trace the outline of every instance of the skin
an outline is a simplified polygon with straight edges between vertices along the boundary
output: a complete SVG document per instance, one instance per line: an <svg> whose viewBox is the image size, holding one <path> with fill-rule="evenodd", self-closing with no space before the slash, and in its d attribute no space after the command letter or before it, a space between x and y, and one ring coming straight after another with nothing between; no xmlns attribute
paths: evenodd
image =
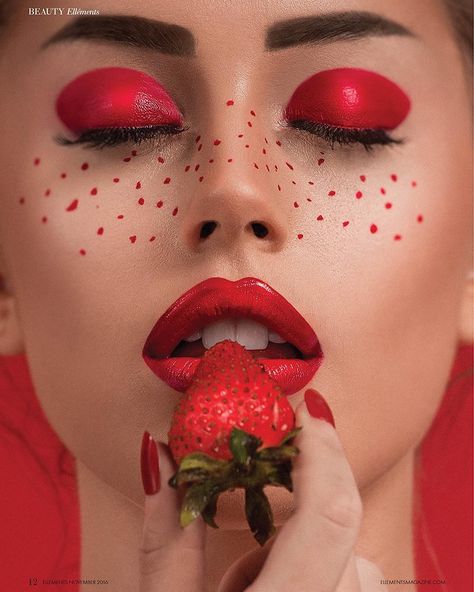
<svg viewBox="0 0 474 592"><path fill-rule="evenodd" d="M178 394L157 379L144 364L140 350L154 322L178 296L205 277L220 276L234 280L247 276L261 277L287 298L317 331L326 360L310 385L323 393L335 416L337 431L316 432L306 442L310 467L326 435L337 452L321 461L322 480L331 466L347 477L344 494L363 501L363 521L353 520L340 555L327 555L335 581L344 573L356 581L355 553L375 562L387 577L408 577L414 574L410 519L413 458L441 400L459 339L466 334L465 294L473 288L466 281L472 249L470 149L470 98L462 58L442 4L436 1L324 1L315 11L370 10L403 24L418 37L373 38L288 49L269 54L262 51L265 28L274 21L315 13L313 1L241 4L213 1L211 20L208 3L114 1L116 13L154 18L191 28L199 43L195 59L163 56L152 51L86 41L60 44L39 52L40 45L66 23L66 17L34 19L21 14L3 42L1 78L8 81L0 103L3 130L2 195L0 202L0 268L10 288L2 294L2 353L26 350L36 391L49 421L77 460L81 502L83 576L108 578L117 590L135 590L141 574L136 551L142 544L144 497L139 475L139 448L145 428L164 443ZM125 163L134 145L102 151L59 146L52 138L65 131L54 110L55 99L69 81L90 69L114 66L133 68L157 77L186 115L189 131L161 148L151 144ZM369 154L360 146L330 148L324 141L278 126L278 116L299 84L315 72L336 67L367 68L391 79L411 98L412 110L393 135L406 139L400 147L378 147ZM222 529L209 533L204 557L209 561L207 580L214 590L232 562L248 551L260 552L245 526L240 496L225 494L216 519ZM292 495L276 488L268 492L278 526L286 523L291 514L308 516L327 499L319 492L298 508ZM316 544L287 544L280 552L289 559L307 553L307 561L331 547L324 537ZM253 166L261 160L265 136L269 141L269 162L280 167L274 175ZM199 242L199 226L208 219L220 224L207 241ZM257 219L271 230L264 242L253 235L248 224ZM306 471L300 490L314 491L317 473ZM82 7L109 10L107 3L97 0ZM303 390L290 398L295 409L303 398ZM203 148L197 153L196 135L202 135ZM183 172L189 162L202 170ZM267 583L280 575L266 570ZM77 210L65 211L78 198ZM142 581L143 591L156 589ZM237 134L244 132L249 149Z"/></svg>

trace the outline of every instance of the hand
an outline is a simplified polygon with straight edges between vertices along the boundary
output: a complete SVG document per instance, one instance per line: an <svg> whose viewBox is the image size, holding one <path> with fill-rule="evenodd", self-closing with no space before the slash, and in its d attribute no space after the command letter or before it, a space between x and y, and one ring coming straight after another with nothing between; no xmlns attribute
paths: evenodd
<svg viewBox="0 0 474 592"><path fill-rule="evenodd" d="M293 462L292 479L294 487L295 510L276 536L261 549L253 550L237 560L225 574L218 588L219 592L379 592L387 590L380 584L381 572L375 565L366 560L355 556L353 549L356 541L362 514L361 500L353 475L336 432L329 422L310 416L306 402L301 402L296 409L296 425L303 427L293 442L301 451ZM180 499L178 493L166 483L177 468L166 445L159 443L159 454L161 487L158 493L146 496L144 531L139 555L140 563L140 592L202 592L206 591L205 574L205 557L206 525L200 517L184 529L179 526ZM310 410L316 408L317 416L331 419L331 414L323 398L316 391L308 390L304 396Z"/></svg>

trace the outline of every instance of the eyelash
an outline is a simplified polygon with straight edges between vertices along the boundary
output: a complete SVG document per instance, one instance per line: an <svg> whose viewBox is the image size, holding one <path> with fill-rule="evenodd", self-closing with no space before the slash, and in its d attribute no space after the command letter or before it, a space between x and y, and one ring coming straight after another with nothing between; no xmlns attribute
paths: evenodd
<svg viewBox="0 0 474 592"><path fill-rule="evenodd" d="M73 140L68 139L62 136L57 136L54 141L63 146L68 146L83 145L87 148L100 149L114 147L123 144L131 143L138 146L144 142L158 138L164 140L168 137L178 135L187 130L189 128L169 125L162 125L160 126L136 127L117 127L93 129L82 132L78 138Z"/></svg>
<svg viewBox="0 0 474 592"><path fill-rule="evenodd" d="M98 149L108 148L130 143L138 145L150 140L159 139L164 139L181 134L190 128L165 125L159 126L121 128L117 127L88 130L81 133L77 139L71 140L61 136L55 138L56 142L63 146L83 145L87 148ZM296 120L287 122L288 127L309 133L322 139L334 148L335 144L343 145L362 144L367 151L373 150L374 145L397 145L402 144L403 140L393 138L388 132L382 129L360 128L345 128L303 120Z"/></svg>
<svg viewBox="0 0 474 592"><path fill-rule="evenodd" d="M305 131L322 139L329 144L332 149L334 149L335 144L343 145L362 144L367 151L373 150L374 145L398 145L403 144L403 140L393 138L386 130L369 128L346 128L334 126L322 123L318 123L305 120L295 120L287 122L288 126L298 130Z"/></svg>

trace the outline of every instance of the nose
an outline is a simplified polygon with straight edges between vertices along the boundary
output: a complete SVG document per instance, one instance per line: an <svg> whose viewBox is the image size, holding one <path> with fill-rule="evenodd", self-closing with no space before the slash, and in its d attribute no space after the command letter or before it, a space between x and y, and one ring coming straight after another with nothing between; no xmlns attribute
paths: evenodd
<svg viewBox="0 0 474 592"><path fill-rule="evenodd" d="M208 165L205 174L205 181L195 186L181 221L181 238L188 250L199 252L218 249L225 251L240 249L259 249L265 251L277 251L282 249L288 239L288 214L285 210L284 197L276 190L276 184L264 169L254 167L255 157L251 149L246 150L228 135L222 142L222 151L211 151L213 163ZM206 154L202 160L208 163L210 154ZM232 162L228 162L227 154L233 154Z"/></svg>

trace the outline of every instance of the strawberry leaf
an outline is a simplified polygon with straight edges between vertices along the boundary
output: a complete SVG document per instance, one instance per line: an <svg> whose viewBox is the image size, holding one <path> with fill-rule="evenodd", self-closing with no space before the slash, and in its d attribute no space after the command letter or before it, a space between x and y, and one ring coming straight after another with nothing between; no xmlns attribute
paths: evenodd
<svg viewBox="0 0 474 592"><path fill-rule="evenodd" d="M196 483L187 488L182 503L180 517L180 523L182 527L185 527L197 518L207 506L222 490L219 485L210 481L206 481L202 483Z"/></svg>
<svg viewBox="0 0 474 592"><path fill-rule="evenodd" d="M280 446L281 446L287 443L295 437L302 429L302 427L297 427L294 429L285 436L282 440L280 444Z"/></svg>
<svg viewBox="0 0 474 592"><path fill-rule="evenodd" d="M245 496L245 510L248 523L254 537L261 546L275 533L275 528L273 525L273 518L271 508L267 497L263 491L262 487L246 489Z"/></svg>
<svg viewBox="0 0 474 592"><path fill-rule="evenodd" d="M262 440L238 428L234 427L230 436L229 447L236 461L244 464L248 464L249 460L254 456L259 446L262 446Z"/></svg>
<svg viewBox="0 0 474 592"><path fill-rule="evenodd" d="M220 492L213 496L207 505L202 512L202 516L205 522L210 526L214 528L219 528L217 524L215 523L214 519L217 509L217 502Z"/></svg>

